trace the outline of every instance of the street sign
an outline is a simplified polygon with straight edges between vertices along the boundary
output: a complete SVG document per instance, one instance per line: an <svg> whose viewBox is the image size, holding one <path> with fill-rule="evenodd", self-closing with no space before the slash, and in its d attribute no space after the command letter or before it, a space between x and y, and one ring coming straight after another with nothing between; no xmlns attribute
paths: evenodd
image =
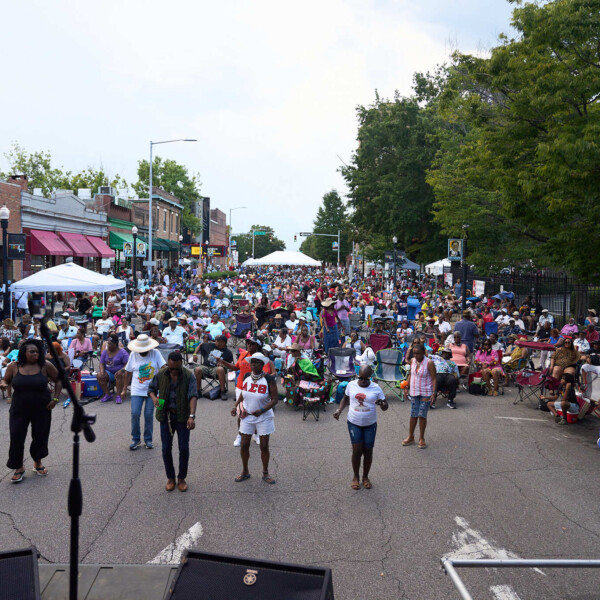
<svg viewBox="0 0 600 600"><path fill-rule="evenodd" d="M156 266L156 261L143 261L143 266Z"/></svg>
<svg viewBox="0 0 600 600"><path fill-rule="evenodd" d="M265 231L253 231L254 235L266 235L267 232Z"/></svg>
<svg viewBox="0 0 600 600"><path fill-rule="evenodd" d="M312 235L312 232L300 232L299 235L302 236L306 237Z"/></svg>

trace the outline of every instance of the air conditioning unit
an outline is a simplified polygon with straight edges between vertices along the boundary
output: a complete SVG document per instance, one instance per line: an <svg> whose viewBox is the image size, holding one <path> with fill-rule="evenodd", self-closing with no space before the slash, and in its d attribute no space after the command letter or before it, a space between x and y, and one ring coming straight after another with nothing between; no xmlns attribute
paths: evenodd
<svg viewBox="0 0 600 600"><path fill-rule="evenodd" d="M100 186L99 189L98 194L103 195L105 195L116 196L115 189L110 186Z"/></svg>

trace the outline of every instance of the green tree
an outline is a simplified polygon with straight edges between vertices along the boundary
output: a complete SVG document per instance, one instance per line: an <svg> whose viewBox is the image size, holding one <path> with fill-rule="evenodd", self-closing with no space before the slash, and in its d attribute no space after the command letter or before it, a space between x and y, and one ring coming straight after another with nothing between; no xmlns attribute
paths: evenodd
<svg viewBox="0 0 600 600"><path fill-rule="evenodd" d="M201 185L199 173L189 173L186 167L171 159L164 160L157 156L153 160L153 187L160 187L180 199L184 208L181 220L182 229L189 229L194 236L199 233L202 225L201 220L193 215L194 205L203 198L200 191ZM137 172L138 180L133 186L139 196L144 197L148 196L149 176L149 161L140 159Z"/></svg>
<svg viewBox="0 0 600 600"><path fill-rule="evenodd" d="M236 235L231 238L237 241L237 249L240 263L252 257L252 231L263 231L268 232L264 235L254 235L254 258L261 258L275 251L281 250L285 250L285 242L276 237L272 227L261 225L252 225L249 233Z"/></svg>
<svg viewBox="0 0 600 600"><path fill-rule="evenodd" d="M394 235L398 238L398 249L406 251L409 256L422 262L439 258L444 249L438 226L432 222L433 191L424 178L439 147L438 134L441 124L435 110L427 107L436 86L435 78L428 81L423 76L415 84L416 96L407 98L396 94L393 100L383 100L377 94L373 104L367 107L360 106L357 110L359 123L358 146L349 165L340 169L349 189L349 204L353 211L351 219L358 231L358 241L374 247L375 238L382 237L388 242L376 245L382 249L379 258L383 258L383 249L390 249Z"/></svg>
<svg viewBox="0 0 600 600"><path fill-rule="evenodd" d="M457 216L478 233L480 249L473 262L483 267L499 260L533 260L536 266L563 267L586 281L600 274L600 255L582 250L593 245L600 232L600 111L598 104L600 97L600 46L598 39L600 16L597 0L556 0L546 3L515 2L512 23L517 35L513 38L502 37L500 45L493 49L488 59L459 54L455 56L452 76L439 105L448 120L463 126L464 136L441 150L428 179L436 193L436 219L446 233L457 232Z"/></svg>
<svg viewBox="0 0 600 600"><path fill-rule="evenodd" d="M47 196L59 189L72 190L76 195L80 189L91 189L93 193L101 186L109 185L115 187L127 186L127 182L118 175L111 177L105 173L103 169L97 170L90 166L77 174L52 165L52 159L50 151L39 151L30 153L15 142L10 150L4 155L9 165L9 173L0 173L0 177L5 177L9 174L23 174L27 176L30 189L41 188L43 196Z"/></svg>
<svg viewBox="0 0 600 600"><path fill-rule="evenodd" d="M313 233L337 235L340 230L340 261L343 262L345 258L351 251L351 234L346 207L343 201L336 190L332 190L324 195L322 203L313 222ZM301 245L300 250L315 259L330 263L337 263L337 250L332 250L332 245L338 238L321 236L309 236Z"/></svg>

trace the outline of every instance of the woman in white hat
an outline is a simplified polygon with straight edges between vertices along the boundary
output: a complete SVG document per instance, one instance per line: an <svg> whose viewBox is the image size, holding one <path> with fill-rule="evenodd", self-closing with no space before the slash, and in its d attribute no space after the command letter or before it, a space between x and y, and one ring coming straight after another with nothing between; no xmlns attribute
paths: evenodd
<svg viewBox="0 0 600 600"><path fill-rule="evenodd" d="M153 425L154 408L152 400L148 397L148 388L154 376L165 363L163 356L156 348L159 343L145 334L141 334L127 346L131 353L125 369L127 376L124 393L131 384L131 430L132 442L129 447L134 452L141 444L140 419L143 407L144 411L144 440L146 449L152 449Z"/></svg>
<svg viewBox="0 0 600 600"><path fill-rule="evenodd" d="M260 352L256 352L245 359L251 365L251 370L245 377L242 384L241 392L231 413L235 418L239 412L241 441L240 453L243 467L242 473L235 478L235 482L242 482L250 477L248 466L250 442L253 434L256 433L260 439L261 458L263 467L262 480L272 485L276 482L269 474L269 461L270 457L269 442L270 435L275 431L273 408L278 403L278 395L275 378L264 373L263 368L270 360Z"/></svg>
<svg viewBox="0 0 600 600"><path fill-rule="evenodd" d="M341 323L336 312L333 307L334 301L329 298L322 302L321 321L321 333L323 337L323 343L326 354L331 347L332 348L340 346L338 323L341 327Z"/></svg>

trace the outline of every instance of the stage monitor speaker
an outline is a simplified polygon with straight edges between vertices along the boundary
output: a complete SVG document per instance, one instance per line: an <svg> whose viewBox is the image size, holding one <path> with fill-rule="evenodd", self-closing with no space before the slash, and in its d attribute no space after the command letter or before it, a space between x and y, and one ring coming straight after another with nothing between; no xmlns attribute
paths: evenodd
<svg viewBox="0 0 600 600"><path fill-rule="evenodd" d="M184 555L180 566L167 595L168 600L334 600L331 570L327 568L310 567L198 552L189 550Z"/></svg>
<svg viewBox="0 0 600 600"><path fill-rule="evenodd" d="M0 600L41 600L40 592L38 568L38 553L36 548L32 547L24 549L0 552Z"/></svg>

